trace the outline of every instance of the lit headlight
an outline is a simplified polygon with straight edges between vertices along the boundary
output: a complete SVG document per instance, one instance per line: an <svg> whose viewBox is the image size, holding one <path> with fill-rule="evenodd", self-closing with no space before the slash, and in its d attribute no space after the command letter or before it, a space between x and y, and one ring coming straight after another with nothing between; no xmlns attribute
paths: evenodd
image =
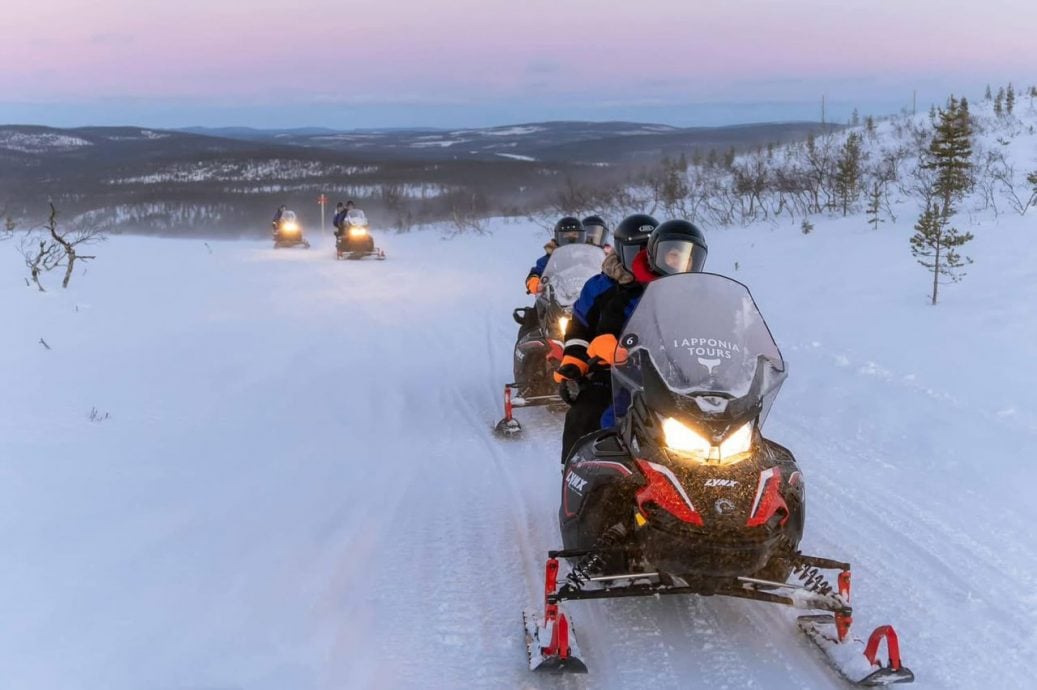
<svg viewBox="0 0 1037 690"><path fill-rule="evenodd" d="M351 227L349 230L349 237L362 237L367 234L367 230L362 227Z"/></svg>
<svg viewBox="0 0 1037 690"><path fill-rule="evenodd" d="M694 460L705 463L729 464L745 459L752 447L752 422L746 423L725 439L719 446L715 446L691 428L672 418L666 418L663 423L663 429L666 445L670 450L690 456Z"/></svg>
<svg viewBox="0 0 1037 690"><path fill-rule="evenodd" d="M567 327L570 321L569 317L564 316L559 318L558 323L561 334L564 336L567 330Z"/></svg>
<svg viewBox="0 0 1037 690"><path fill-rule="evenodd" d="M299 228L298 224L293 222L289 222L284 224L282 228L283 232L292 234L298 232Z"/></svg>

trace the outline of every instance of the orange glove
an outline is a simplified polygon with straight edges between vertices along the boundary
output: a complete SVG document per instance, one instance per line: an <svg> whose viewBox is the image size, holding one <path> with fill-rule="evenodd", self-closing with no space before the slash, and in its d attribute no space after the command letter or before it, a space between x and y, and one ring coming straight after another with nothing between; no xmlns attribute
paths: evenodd
<svg viewBox="0 0 1037 690"><path fill-rule="evenodd" d="M540 277L533 275L526 279L528 280L526 282L527 294L537 294L539 290L540 284Z"/></svg>
<svg viewBox="0 0 1037 690"><path fill-rule="evenodd" d="M615 335L608 334L604 334L596 337L592 340L587 350L588 357L592 359L597 358L602 360L610 365L614 364L618 341Z"/></svg>
<svg viewBox="0 0 1037 690"><path fill-rule="evenodd" d="M578 358L566 354L563 358L558 370L554 372L553 377L555 382L559 384L567 380L575 380L585 375L589 369L589 364Z"/></svg>

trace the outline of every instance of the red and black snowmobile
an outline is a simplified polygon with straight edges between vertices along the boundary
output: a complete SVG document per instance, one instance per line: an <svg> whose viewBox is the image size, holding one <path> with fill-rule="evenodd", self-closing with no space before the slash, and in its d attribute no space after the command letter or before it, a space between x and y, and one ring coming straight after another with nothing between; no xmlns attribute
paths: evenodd
<svg viewBox="0 0 1037 690"><path fill-rule="evenodd" d="M534 670L585 672L571 621L560 605L565 601L619 597L674 595L731 596L810 610L797 623L843 677L859 686L911 682L914 674L901 663L897 635L891 626L879 626L864 642L851 635L850 564L802 554L798 548L804 527L804 478L790 451L762 436L761 427L786 375L785 363L746 286L717 274L691 273L666 277L650 284L620 338L612 373L617 426L582 438L564 465L559 519L564 549L548 553L544 611L524 613L529 666ZM879 660L880 643L887 642L887 659ZM569 573L561 576L561 560L569 562Z"/></svg>
<svg viewBox="0 0 1037 690"><path fill-rule="evenodd" d="M572 308L587 280L600 272L605 255L603 248L588 244L569 244L558 247L553 251L541 277L541 287L536 297L534 306L515 309L512 316L520 327L513 358L514 382L506 384L504 394L504 417L496 424L496 433L505 436L515 436L521 432L521 425L513 416L514 407L553 405L564 406L552 375L561 362L566 329L572 316Z"/></svg>

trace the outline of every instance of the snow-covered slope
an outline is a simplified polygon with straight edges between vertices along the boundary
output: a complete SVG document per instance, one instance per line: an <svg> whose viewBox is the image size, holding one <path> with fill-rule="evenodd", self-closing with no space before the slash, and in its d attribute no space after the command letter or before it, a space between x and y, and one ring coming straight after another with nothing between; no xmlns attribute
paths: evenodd
<svg viewBox="0 0 1037 690"><path fill-rule="evenodd" d="M591 675L564 679L529 674L525 667L519 611L539 601L545 550L557 546L559 417L534 409L524 440L505 443L491 435L516 333L509 309L527 302L521 282L543 239L530 227L497 224L492 235L443 240L434 232L383 238L391 259L383 263L334 262L327 241L309 250L271 250L264 244L115 238L68 290L40 294L24 287L12 243L0 244L0 347L6 362L0 396L0 617L0 687L44 689L233 688L264 690L323 688L835 688L829 670L795 629L792 612L747 602L702 599L590 602L571 605ZM1029 687L1037 644L1034 466L1030 458L1037 439L1037 363L1032 215L976 225L971 274L934 308L926 305L927 276L908 253L909 220L871 232L861 218L817 223L810 236L784 225L710 232L709 268L746 281L790 362L791 374L768 422L768 434L795 451L807 476L809 504L804 550L854 563L856 619L861 630L886 621L898 625L906 660L924 688Z"/></svg>

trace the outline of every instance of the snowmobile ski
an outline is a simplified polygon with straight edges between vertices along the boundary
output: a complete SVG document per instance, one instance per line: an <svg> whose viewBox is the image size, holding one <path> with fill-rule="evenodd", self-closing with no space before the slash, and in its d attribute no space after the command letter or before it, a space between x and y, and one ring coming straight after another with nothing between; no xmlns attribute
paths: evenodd
<svg viewBox="0 0 1037 690"><path fill-rule="evenodd" d="M797 621L798 626L821 651L827 663L843 678L854 685L868 687L913 682L914 673L901 663L898 638L892 626L880 626L873 631L867 643L857 638L839 639L838 626L834 616L830 614L801 615ZM887 643L888 663L884 665L878 658L879 646L884 639Z"/></svg>
<svg viewBox="0 0 1037 690"><path fill-rule="evenodd" d="M531 671L559 673L587 673L587 668L582 660L574 629L567 615L550 598L557 584L558 560L551 558L548 562L546 572L544 613L542 618L531 610L522 611L528 662Z"/></svg>

